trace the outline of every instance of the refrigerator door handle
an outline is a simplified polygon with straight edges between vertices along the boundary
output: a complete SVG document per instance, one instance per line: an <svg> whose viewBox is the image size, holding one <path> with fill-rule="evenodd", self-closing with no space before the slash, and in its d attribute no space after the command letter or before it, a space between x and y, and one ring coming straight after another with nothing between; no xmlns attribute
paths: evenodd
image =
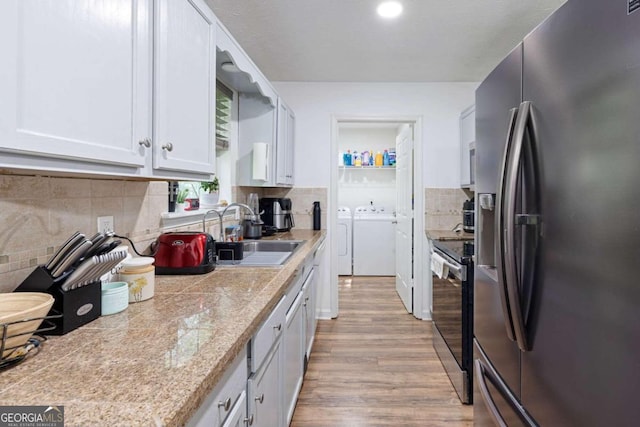
<svg viewBox="0 0 640 427"><path fill-rule="evenodd" d="M529 346L527 340L521 303L519 277L516 270L515 237L516 233L516 197L519 168L523 150L527 125L531 115L531 105L530 101L523 101L519 108L519 112L514 128L513 145L510 155L510 162L506 175L506 182L507 194L505 206L505 239L504 243L505 253L505 274L509 302L516 340L521 351L529 351Z"/></svg>
<svg viewBox="0 0 640 427"><path fill-rule="evenodd" d="M490 413L497 426L502 427L508 427L507 423L505 422L492 398L486 383L486 377L491 375L491 373L485 369L484 363L483 365L479 359L474 360L474 370L476 378L476 381L479 387L481 396L485 405Z"/></svg>
<svg viewBox="0 0 640 427"><path fill-rule="evenodd" d="M504 258L505 250L505 240L504 236L505 230L504 220L505 216L505 210L504 208L506 195L505 192L506 176L510 162L510 155L511 150L515 123L518 115L518 108L514 108L509 111L508 130L502 162L502 165L496 198L496 214L494 232L494 240L497 244L495 256L499 291L507 337L512 341L516 341L507 292L505 274L505 262Z"/></svg>

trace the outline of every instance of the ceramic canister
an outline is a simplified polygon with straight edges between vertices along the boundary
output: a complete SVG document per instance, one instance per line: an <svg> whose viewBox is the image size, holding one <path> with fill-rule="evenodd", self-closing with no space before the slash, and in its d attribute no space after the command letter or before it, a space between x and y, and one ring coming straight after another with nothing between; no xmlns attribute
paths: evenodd
<svg viewBox="0 0 640 427"><path fill-rule="evenodd" d="M128 307L127 288L127 283L123 282L110 282L101 284L101 315L104 316L114 314L124 310Z"/></svg>
<svg viewBox="0 0 640 427"><path fill-rule="evenodd" d="M155 268L152 264L155 258L149 257L139 257L125 260L122 264L122 268L119 273L120 280L127 282L129 287L129 303L140 302L152 298L154 294Z"/></svg>

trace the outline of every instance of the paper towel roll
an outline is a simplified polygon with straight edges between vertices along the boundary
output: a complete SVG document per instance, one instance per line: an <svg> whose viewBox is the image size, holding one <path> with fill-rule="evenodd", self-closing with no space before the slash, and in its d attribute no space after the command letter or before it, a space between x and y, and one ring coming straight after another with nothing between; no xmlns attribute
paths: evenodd
<svg viewBox="0 0 640 427"><path fill-rule="evenodd" d="M268 179L267 175L268 169L267 171L268 161L267 163L268 155L268 144L261 142L257 142L253 144L253 157L252 180L258 180L267 181Z"/></svg>

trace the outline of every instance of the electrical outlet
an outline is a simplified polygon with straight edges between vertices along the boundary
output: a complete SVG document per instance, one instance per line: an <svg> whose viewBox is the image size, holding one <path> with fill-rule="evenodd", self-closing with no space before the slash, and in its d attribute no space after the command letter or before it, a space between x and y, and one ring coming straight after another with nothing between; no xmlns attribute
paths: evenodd
<svg viewBox="0 0 640 427"><path fill-rule="evenodd" d="M97 218L97 228L98 232L106 233L107 232L113 232L114 230L114 217L112 216L101 216Z"/></svg>

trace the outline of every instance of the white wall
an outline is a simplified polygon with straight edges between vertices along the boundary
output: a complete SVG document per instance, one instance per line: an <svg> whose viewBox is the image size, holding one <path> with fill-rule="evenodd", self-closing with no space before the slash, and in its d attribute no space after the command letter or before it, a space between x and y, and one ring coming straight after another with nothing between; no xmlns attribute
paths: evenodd
<svg viewBox="0 0 640 427"><path fill-rule="evenodd" d="M331 115L354 116L422 116L423 120L424 164L424 187L450 188L459 186L459 116L462 110L475 102L475 89L479 83L332 83L274 82L275 88L293 110L296 117L295 185L303 187L328 187L330 182L330 165L335 166L337 159L330 159Z"/></svg>

